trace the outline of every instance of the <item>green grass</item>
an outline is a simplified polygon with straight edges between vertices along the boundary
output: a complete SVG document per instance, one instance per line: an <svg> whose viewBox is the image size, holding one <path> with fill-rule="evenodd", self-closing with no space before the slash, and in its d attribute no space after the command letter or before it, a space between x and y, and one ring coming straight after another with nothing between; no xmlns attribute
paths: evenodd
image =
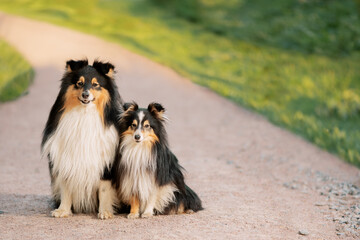
<svg viewBox="0 0 360 240"><path fill-rule="evenodd" d="M360 23L358 15L358 5L352 0L337 1L333 0L259 0L255 1L245 0L203 0L193 3L186 1L173 1L160 5L165 0L140 0L58 1L2 0L0 4L0 9L13 13L51 22L89 33L123 45L132 50L171 67L193 81L207 87L241 105L261 113L273 122L297 133L321 147L337 154L344 159L360 167L360 55L359 51L360 39Z"/></svg>
<svg viewBox="0 0 360 240"><path fill-rule="evenodd" d="M151 0L167 10L172 12L178 16L203 26L205 29L218 35L225 36L235 40L241 40L271 46L308 53L312 53L335 56L342 55L348 55L355 51L360 51L360 29L359 12L360 0L345 0L341 1L335 0L275 0L271 1L261 0L252 1L248 0L184 0L180 1L174 0Z"/></svg>
<svg viewBox="0 0 360 240"><path fill-rule="evenodd" d="M29 64L16 50L0 39L0 95L0 102L3 102L15 99L25 92L32 80L34 75L32 68Z"/></svg>

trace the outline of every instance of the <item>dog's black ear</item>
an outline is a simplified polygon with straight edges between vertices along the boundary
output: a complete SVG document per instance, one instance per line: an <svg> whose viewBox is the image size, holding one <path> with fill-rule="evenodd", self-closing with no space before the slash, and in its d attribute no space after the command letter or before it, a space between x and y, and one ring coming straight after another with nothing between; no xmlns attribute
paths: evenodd
<svg viewBox="0 0 360 240"><path fill-rule="evenodd" d="M123 108L125 112L130 111L136 111L138 110L138 106L137 103L133 102L129 103L125 103L123 106Z"/></svg>
<svg viewBox="0 0 360 240"><path fill-rule="evenodd" d="M98 72L111 78L112 78L114 73L114 70L115 66L108 62L105 63L95 60L93 64L93 66Z"/></svg>
<svg viewBox="0 0 360 240"><path fill-rule="evenodd" d="M148 110L154 117L159 119L159 120L163 121L167 120L167 117L164 115L165 109L161 104L157 103L153 102L155 103L150 103L148 106Z"/></svg>
<svg viewBox="0 0 360 240"><path fill-rule="evenodd" d="M76 71L88 65L88 61L86 58L85 60L73 61L75 60L70 60L66 62L66 68L67 72L71 72Z"/></svg>

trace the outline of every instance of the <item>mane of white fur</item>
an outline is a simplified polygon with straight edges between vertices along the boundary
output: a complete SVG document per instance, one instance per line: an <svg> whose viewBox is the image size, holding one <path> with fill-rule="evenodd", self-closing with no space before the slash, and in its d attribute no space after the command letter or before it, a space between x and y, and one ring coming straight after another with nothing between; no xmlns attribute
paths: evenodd
<svg viewBox="0 0 360 240"><path fill-rule="evenodd" d="M43 155L50 155L50 160L53 165L53 175L56 177L53 185L53 194L56 199L60 199L60 185L65 184L72 196L72 203L75 212L92 212L96 210L97 204L97 197L96 193L99 187L101 177L105 167L112 163L118 142L118 134L114 126L109 127L105 127L94 104L77 106L63 115L53 135L46 142L43 149Z"/></svg>
<svg viewBox="0 0 360 240"><path fill-rule="evenodd" d="M160 187L157 185L155 177L156 169L156 159L154 159L152 152L151 145L143 142L139 143L135 142L133 136L127 135L121 140L120 150L122 154L121 160L121 164L124 168L123 176L121 180L120 192L121 198L128 203L133 195L137 195L139 198L141 211L144 211L147 206L150 199L156 199L154 208L160 212L171 202L175 200L174 192L178 190L173 183Z"/></svg>
<svg viewBox="0 0 360 240"><path fill-rule="evenodd" d="M130 199L133 194L138 194L140 201L145 201L148 199L151 192L154 187L156 164L155 160L153 160L151 151L151 147L142 143L138 143L134 141L132 136L127 135L122 139L121 143L120 150L122 154L121 160L121 164L124 168L124 170L121 185L121 193L122 197L126 199Z"/></svg>

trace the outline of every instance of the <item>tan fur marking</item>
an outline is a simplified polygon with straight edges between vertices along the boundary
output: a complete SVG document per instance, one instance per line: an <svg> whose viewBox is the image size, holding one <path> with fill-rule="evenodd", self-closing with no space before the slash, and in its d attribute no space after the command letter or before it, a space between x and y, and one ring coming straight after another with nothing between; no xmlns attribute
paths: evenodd
<svg viewBox="0 0 360 240"><path fill-rule="evenodd" d="M110 68L108 73L106 75L111 78L113 77L114 71L112 68Z"/></svg>
<svg viewBox="0 0 360 240"><path fill-rule="evenodd" d="M147 139L150 143L154 143L160 140L158 138L156 135L153 130L150 126L150 122L147 120L145 120L143 124L142 135L143 133L144 139ZM149 125L149 127L147 128L144 126Z"/></svg>
<svg viewBox="0 0 360 240"><path fill-rule="evenodd" d="M131 126L130 125L126 131L122 133L122 136L128 135L132 135L131 136L135 133L134 132Z"/></svg>
<svg viewBox="0 0 360 240"><path fill-rule="evenodd" d="M82 88L85 82L85 78L82 76L81 76L76 84L78 86L76 87Z"/></svg>
<svg viewBox="0 0 360 240"><path fill-rule="evenodd" d="M110 96L108 91L106 89L102 88L99 90L90 89L90 91L93 95L95 99L94 102L94 103L96 106L102 120L104 123L104 111L106 106L110 100Z"/></svg>
<svg viewBox="0 0 360 240"><path fill-rule="evenodd" d="M153 129L148 130L144 129L142 132L144 139L147 139L150 143L154 143L159 141L158 137L156 135L153 130Z"/></svg>
<svg viewBox="0 0 360 240"><path fill-rule="evenodd" d="M136 119L135 118L132 123L133 125L134 123L137 127L138 123Z"/></svg>
<svg viewBox="0 0 360 240"><path fill-rule="evenodd" d="M164 112L164 110L158 111L154 105L151 105L151 107L150 112L154 113L158 119L165 120L164 115L165 110Z"/></svg>
<svg viewBox="0 0 360 240"><path fill-rule="evenodd" d="M92 78L91 83L92 85L97 84L99 84L96 78L94 78L96 77Z"/></svg>
<svg viewBox="0 0 360 240"><path fill-rule="evenodd" d="M143 143L147 148L151 149L151 148L153 145L153 141L149 140L151 141L143 141Z"/></svg>
<svg viewBox="0 0 360 240"><path fill-rule="evenodd" d="M184 207L183 203L181 203L178 208L177 213L178 214L184 213Z"/></svg>
<svg viewBox="0 0 360 240"><path fill-rule="evenodd" d="M130 201L131 208L130 213L133 214L138 214L139 212L140 206L140 202L138 197L136 196L132 196L131 200Z"/></svg>
<svg viewBox="0 0 360 240"><path fill-rule="evenodd" d="M150 124L148 120L145 120L143 124L144 128L146 126L144 125L149 125L150 127Z"/></svg>
<svg viewBox="0 0 360 240"><path fill-rule="evenodd" d="M176 209L171 209L168 213L168 215L174 215L178 213L174 210Z"/></svg>
<svg viewBox="0 0 360 240"><path fill-rule="evenodd" d="M71 86L70 86L66 92L64 102L65 100L63 108L60 110L64 110L65 113L71 110L72 108L77 106L81 104L79 100L80 95L81 97L82 90L80 89L75 89L73 85Z"/></svg>
<svg viewBox="0 0 360 240"><path fill-rule="evenodd" d="M134 111L135 109L135 105L131 105L126 111L127 112Z"/></svg>

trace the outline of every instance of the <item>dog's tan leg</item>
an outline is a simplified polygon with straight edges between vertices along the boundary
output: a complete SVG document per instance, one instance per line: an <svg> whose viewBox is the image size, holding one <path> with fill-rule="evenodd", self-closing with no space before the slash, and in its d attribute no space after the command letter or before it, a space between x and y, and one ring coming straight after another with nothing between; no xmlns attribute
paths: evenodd
<svg viewBox="0 0 360 240"><path fill-rule="evenodd" d="M131 199L131 203L130 201L131 207L130 214L128 214L127 218L133 219L135 218L139 218L139 213L140 205L139 198L137 196L133 196Z"/></svg>
<svg viewBox="0 0 360 240"><path fill-rule="evenodd" d="M115 190L112 186L111 181L107 180L102 180L100 181L99 194L99 209L98 218L102 219L106 219L113 218L113 207L116 201L116 194Z"/></svg>
<svg viewBox="0 0 360 240"><path fill-rule="evenodd" d="M64 183L62 183L60 187L61 191L61 202L59 208L51 212L52 216L58 218L64 218L72 215L71 209L72 203L71 193L70 193L68 189Z"/></svg>

